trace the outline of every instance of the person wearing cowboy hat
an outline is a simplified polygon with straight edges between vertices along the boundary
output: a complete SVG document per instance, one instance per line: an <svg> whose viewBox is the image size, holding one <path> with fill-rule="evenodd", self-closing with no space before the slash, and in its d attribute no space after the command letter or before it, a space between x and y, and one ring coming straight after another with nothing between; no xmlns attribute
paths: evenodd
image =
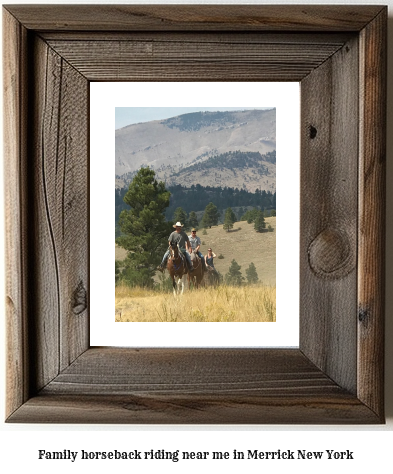
<svg viewBox="0 0 393 474"><path fill-rule="evenodd" d="M194 271L193 265L189 254L186 250L192 251L188 236L183 229L183 225L179 222L175 222L177 223L172 226L176 229L170 235L168 241L169 246L173 243L177 243L182 253L186 258L188 269L190 273ZM168 249L164 255L163 259L161 263L156 269L163 272L166 266L166 262L171 250Z"/></svg>
<svg viewBox="0 0 393 474"><path fill-rule="evenodd" d="M191 247L194 252L200 257L202 264L203 270L205 270L206 269L205 264L205 260L201 252L200 251L201 242L200 238L196 235L197 230L194 228L191 229L191 234L188 236Z"/></svg>

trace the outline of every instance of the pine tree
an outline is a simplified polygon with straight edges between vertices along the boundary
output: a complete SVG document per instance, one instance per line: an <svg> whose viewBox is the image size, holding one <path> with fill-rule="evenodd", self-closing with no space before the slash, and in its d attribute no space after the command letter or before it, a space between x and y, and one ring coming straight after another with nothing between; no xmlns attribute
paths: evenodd
<svg viewBox="0 0 393 474"><path fill-rule="evenodd" d="M258 274L257 274L255 266L253 262L251 262L249 266L246 270L246 277L249 284L256 283L257 283L258 279Z"/></svg>
<svg viewBox="0 0 393 474"><path fill-rule="evenodd" d="M233 228L233 226L236 221L236 216L231 208L230 207L226 209L224 220L223 228L229 232L229 230Z"/></svg>
<svg viewBox="0 0 393 474"><path fill-rule="evenodd" d="M169 204L170 193L165 188L165 184L156 180L154 171L146 167L139 170L130 184L129 188L124 197L124 201L131 209L121 211L119 222L122 234L116 241L119 245L128 251L128 255L124 263L124 268L121 275L121 279L131 285L152 287L154 283L153 277L155 273L156 266L159 264L168 244L168 237L173 229L171 223L166 222L164 214Z"/></svg>
<svg viewBox="0 0 393 474"><path fill-rule="evenodd" d="M193 211L191 211L189 215L189 218L188 223L191 228L198 228L198 221L196 213Z"/></svg>
<svg viewBox="0 0 393 474"><path fill-rule="evenodd" d="M233 259L231 263L231 265L228 272L225 276L225 283L229 285L239 286L241 285L244 278L240 272L241 266Z"/></svg>
<svg viewBox="0 0 393 474"><path fill-rule="evenodd" d="M256 208L255 207L251 210L246 211L244 215L241 218L242 221L245 220L250 224L255 221L256 218L258 214L258 212L261 212Z"/></svg>
<svg viewBox="0 0 393 474"><path fill-rule="evenodd" d="M188 227L187 218L187 214L183 208L182 207L178 207L175 211L173 217L174 222L180 222L184 227Z"/></svg>
<svg viewBox="0 0 393 474"><path fill-rule="evenodd" d="M204 213L201 223L201 226L206 228L207 227L211 228L211 226L219 224L218 223L218 221L220 214L217 207L211 202L206 206Z"/></svg>
<svg viewBox="0 0 393 474"><path fill-rule="evenodd" d="M254 223L254 229L258 232L263 232L266 226L265 220L263 215L263 211L258 211Z"/></svg>

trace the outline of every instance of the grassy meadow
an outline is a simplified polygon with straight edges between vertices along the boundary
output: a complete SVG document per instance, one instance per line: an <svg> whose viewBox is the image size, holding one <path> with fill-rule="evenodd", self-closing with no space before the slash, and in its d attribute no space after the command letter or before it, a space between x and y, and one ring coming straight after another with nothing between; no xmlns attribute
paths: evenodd
<svg viewBox="0 0 393 474"><path fill-rule="evenodd" d="M200 229L197 235L202 239L201 251L204 256L210 246L218 257L214 259L215 268L224 276L228 271L233 258L241 267L241 271L246 282L246 270L252 261L255 265L259 280L258 284L252 285L245 284L239 287L221 285L216 288L208 287L189 291L186 277L184 294L175 298L172 292L168 293L117 285L115 292L115 317L117 322L176 322L274 322L276 317L276 217L265 218L266 226L271 225L275 231L259 233L255 232L253 224L249 224L245 221L236 222L231 232L226 232L221 225L206 229L206 235ZM123 260L126 256L126 250L116 247L116 260Z"/></svg>
<svg viewBox="0 0 393 474"><path fill-rule="evenodd" d="M117 286L115 292L116 297L115 316L116 322L275 322L276 314L276 286L267 286L255 284L237 287L221 285L216 288L211 287L201 288L197 290L186 291L181 295L174 297L173 293L167 293L124 286Z"/></svg>
<svg viewBox="0 0 393 474"><path fill-rule="evenodd" d="M223 276L228 272L232 259L235 259L237 263L241 266L241 271L244 277L246 277L245 271L252 261L254 263L260 282L267 285L276 285L276 217L265 217L266 227L270 224L275 231L271 232L256 233L254 229L254 224L249 224L245 221L240 221L235 223L233 228L230 232L226 232L221 225L206 229L207 234L205 236L201 228L197 234L200 238L202 243L201 248L202 255L207 255L207 250L210 246L217 256L221 256L224 258L215 258L214 263L215 267ZM126 258L126 251L116 245L115 250L115 259L120 261Z"/></svg>

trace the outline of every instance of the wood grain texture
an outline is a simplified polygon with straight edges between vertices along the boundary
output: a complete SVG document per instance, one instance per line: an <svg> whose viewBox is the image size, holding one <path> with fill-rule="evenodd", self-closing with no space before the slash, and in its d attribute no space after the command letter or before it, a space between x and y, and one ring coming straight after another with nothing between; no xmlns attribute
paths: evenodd
<svg viewBox="0 0 393 474"><path fill-rule="evenodd" d="M380 422L356 397L345 395L339 397L329 392L319 397L315 395L312 400L308 397L294 397L290 400L257 396L249 398L239 394L232 397L224 396L211 397L202 395L186 396L184 398L179 395L163 396L136 397L132 395L121 396L117 395L90 396L70 395L49 395L33 397L24 405L7 421L15 423L80 423L103 424L252 424L277 424L288 423L301 425L308 424L374 424Z"/></svg>
<svg viewBox="0 0 393 474"><path fill-rule="evenodd" d="M358 266L359 270L358 291L358 374L359 398L377 413L383 413L384 343L385 267L385 218L386 186L385 182L386 166L386 82L378 79L386 76L386 67L387 41L385 25L387 20L387 11L383 10L375 21L362 31L360 38L361 57L360 74L360 131L359 196L359 251Z"/></svg>
<svg viewBox="0 0 393 474"><path fill-rule="evenodd" d="M360 403L357 398L341 388L314 366L299 350L205 349L147 349L137 350L127 349L93 348L86 352L44 389L39 396L33 398L9 420L15 422L56 423L164 423L168 424L189 423L245 423L250 424L279 423L283 418L299 424L306 422L317 423L375 423L378 419Z"/></svg>
<svg viewBox="0 0 393 474"><path fill-rule="evenodd" d="M69 6L10 6L5 9L5 123L6 179L16 185L7 191L7 322L8 326L7 417L9 422L116 423L383 423L383 249L384 149L384 132L386 7L215 6L202 7ZM270 80L273 76L282 80L302 80L302 201L300 350L176 350L88 348L88 252L89 247L88 216L88 120L89 80L100 80Z"/></svg>
<svg viewBox="0 0 393 474"><path fill-rule="evenodd" d="M30 38L27 51L29 58L28 64L29 86L23 89L28 98L28 107L22 123L30 129L26 137L26 149L21 159L24 164L28 178L19 191L25 194L25 200L19 205L28 212L27 223L29 234L25 242L28 247L26 286L25 292L28 296L30 316L28 322L29 339L28 352L29 360L34 360L34 364L30 364L29 378L30 392L35 392L51 381L58 373L88 347L88 318L86 297L83 305L80 295L80 286L88 289L88 159L88 136L86 132L88 124L88 89L86 80L67 64L39 38Z"/></svg>
<svg viewBox="0 0 393 474"><path fill-rule="evenodd" d="M329 42L325 36L325 43L315 35L310 34L309 38L298 39L296 43L268 41L265 35L260 35L261 40L250 43L245 35L242 42L239 38L235 41L229 39L225 41L218 35L212 35L209 42L199 43L195 42L195 35L188 34L187 40L183 35L182 41L176 39L177 35L168 35L166 41L156 39L149 41L129 38L125 41L111 41L108 37L107 41L86 41L52 40L48 42L65 60L89 80L124 81L155 81L194 80L199 77L204 81L261 80L268 81L292 80L299 81L342 47L343 43Z"/></svg>
<svg viewBox="0 0 393 474"><path fill-rule="evenodd" d="M5 302L7 333L6 345L7 349L7 382L6 409L7 413L11 413L27 400L29 395L27 347L27 323L26 274L25 270L26 260L26 209L23 205L24 194L23 189L26 182L26 172L25 163L22 159L26 151L25 135L26 130L23 126L23 118L26 113L26 96L23 92L22 85L26 79L25 55L27 39L26 30L7 12L3 13L3 66L4 88L4 142L3 149L5 177L12 186L5 186L5 217L6 275Z"/></svg>
<svg viewBox="0 0 393 474"><path fill-rule="evenodd" d="M32 194L35 205L33 216L34 234L34 270L31 276L34 298L36 349L36 360L34 378L37 390L48 383L88 347L88 319L87 306L88 270L88 160L79 158L88 156L88 87L85 79L72 68L42 40L36 38L33 44L35 86L32 92L31 103L32 122L34 126L31 147L33 151L30 163Z"/></svg>
<svg viewBox="0 0 393 474"><path fill-rule="evenodd" d="M239 392L246 394L261 394L277 397L284 387L288 392L288 396L303 395L311 395L313 390L317 388L322 391L326 389L342 392L340 388L321 372L317 370L309 360L297 350L212 349L136 349L91 348L66 369L40 393L45 394L57 393L62 394L78 393L84 395L97 393L104 394L151 393L170 394L174 392L184 395L194 393L214 396L216 393L234 395ZM116 373L112 368L117 367Z"/></svg>
<svg viewBox="0 0 393 474"><path fill-rule="evenodd" d="M357 255L357 184L358 162L358 49L356 41L349 41L343 48L301 82L302 113L301 126L302 140L301 157L301 194L300 305L301 309L300 348L319 368L352 393L356 394L356 305L357 283L356 263Z"/></svg>
<svg viewBox="0 0 393 474"><path fill-rule="evenodd" d="M105 30L101 31L95 30L93 36L91 31L62 30L56 30L40 31L39 36L46 42L50 43L54 41L72 41L75 45L79 41L91 41L94 37L94 42L105 42L110 41L131 42L135 41L142 42L149 42L168 43L173 42L194 43L203 45L207 43L241 44L245 43L252 44L320 44L341 46L352 37L359 34L356 32L322 32L318 31L312 32L286 32L285 35L279 32L227 31L209 31L205 32L201 31L137 31L130 29L125 31L114 30L110 31Z"/></svg>
<svg viewBox="0 0 393 474"><path fill-rule="evenodd" d="M98 9L83 5L51 5L51 9L43 5L4 5L7 9L19 19L26 27L37 31L54 30L95 31L99 30L112 31L130 30L155 31L299 31L360 31L381 10L381 6L355 6L317 5L266 5L262 6L256 5L176 5L176 8L166 5L100 5Z"/></svg>

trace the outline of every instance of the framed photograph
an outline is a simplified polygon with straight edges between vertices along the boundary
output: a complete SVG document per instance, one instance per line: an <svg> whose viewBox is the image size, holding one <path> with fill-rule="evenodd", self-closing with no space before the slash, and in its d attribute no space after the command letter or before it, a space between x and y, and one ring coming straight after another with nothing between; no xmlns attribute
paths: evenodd
<svg viewBox="0 0 393 474"><path fill-rule="evenodd" d="M99 235L98 244L90 247L90 315L90 345L133 347L299 347L299 318L293 307L298 307L299 249L300 91L298 82L259 83L254 82L96 82L90 85L90 198L93 204L90 209L90 235ZM171 194L164 216L173 223L184 218L188 235L192 236L188 218L196 211L195 234L201 243L201 253L206 256L209 245L215 253L214 264L220 279L214 286L208 279L210 274L205 271L197 294L189 289L187 274L183 278L183 293L180 298L169 297L173 290L167 268L163 274L157 270L167 247L172 224L165 230L161 221L150 242L154 249L160 244L161 252L153 252L155 262L150 264L151 254L147 248L133 257L146 259L147 267L153 277L141 289L140 274L131 271L133 263L117 239L113 249L113 226L109 225L115 219L117 237L123 240L118 223L121 210L129 210L123 199L130 183L135 179L141 160L151 160L148 166ZM214 225L203 227L204 208L213 203L220 213ZM113 273L114 256L116 261L115 316L117 322L134 322L134 324L114 324L108 314L114 314L112 292L109 298L102 298L114 284ZM237 215L232 229L225 230L222 222L229 206ZM263 212L265 227L257 233L252 216L257 211ZM237 263L240 282L227 280L229 272ZM255 265L256 281L249 281L251 262ZM164 325L160 322L185 322L180 325ZM183 107L187 104L205 104L205 107ZM115 201L113 197L113 173L115 177ZM156 232L161 232L162 243L158 241ZM114 112L116 116L116 133L114 137ZM174 212L184 215L175 219ZM276 209L280 217L276 222Z"/></svg>
<svg viewBox="0 0 393 474"><path fill-rule="evenodd" d="M4 149L6 182L7 354L7 422L20 423L236 424L379 424L385 422L383 393L384 327L384 268L386 96L386 6L308 6L178 5L174 6L94 5L12 5L3 7L4 57ZM293 314L299 314L299 346L295 348L233 347L94 347L89 340L92 315L90 243L99 236L90 234L90 211L94 205L90 195L90 86L96 82L223 82L297 82L300 86L300 154L299 297L293 304Z"/></svg>
<svg viewBox="0 0 393 474"><path fill-rule="evenodd" d="M213 97L229 101L230 93L239 98L250 83L167 83L127 83L139 98L162 97L169 101L167 106L153 107L115 107L116 118L119 112L128 116L128 125L115 131L115 293L115 322L195 322L199 323L222 322L276 322L276 168L276 107L174 107L170 102L173 97L185 106L189 97L196 103L209 103ZM266 96L261 83L253 83L255 98ZM104 162L104 157L90 162ZM149 120L149 114L160 118Z"/></svg>

